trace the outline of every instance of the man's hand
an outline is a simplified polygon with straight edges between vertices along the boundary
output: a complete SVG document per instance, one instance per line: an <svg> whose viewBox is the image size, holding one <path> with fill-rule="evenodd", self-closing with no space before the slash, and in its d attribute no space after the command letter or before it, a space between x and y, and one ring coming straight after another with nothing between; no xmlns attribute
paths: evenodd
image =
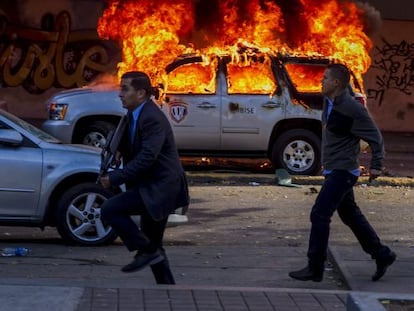
<svg viewBox="0 0 414 311"><path fill-rule="evenodd" d="M369 174L369 182L370 182L375 179L379 176L381 175L382 171L380 170L374 169L370 169Z"/></svg>
<svg viewBox="0 0 414 311"><path fill-rule="evenodd" d="M109 189L111 186L110 179L109 181L109 176L107 175L100 177L100 182L102 186L106 189Z"/></svg>
<svg viewBox="0 0 414 311"><path fill-rule="evenodd" d="M111 167L114 168L119 168L119 167L121 164L121 157L122 157L120 152L118 151L117 151L113 160L111 164Z"/></svg>

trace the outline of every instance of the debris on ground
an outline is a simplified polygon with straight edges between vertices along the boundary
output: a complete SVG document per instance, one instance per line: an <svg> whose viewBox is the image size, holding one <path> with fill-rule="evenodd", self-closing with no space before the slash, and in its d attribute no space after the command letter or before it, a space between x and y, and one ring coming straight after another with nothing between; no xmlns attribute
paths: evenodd
<svg viewBox="0 0 414 311"><path fill-rule="evenodd" d="M277 169L275 170L276 180L279 186L294 187L302 187L301 185L292 183L292 179L289 173L284 169Z"/></svg>

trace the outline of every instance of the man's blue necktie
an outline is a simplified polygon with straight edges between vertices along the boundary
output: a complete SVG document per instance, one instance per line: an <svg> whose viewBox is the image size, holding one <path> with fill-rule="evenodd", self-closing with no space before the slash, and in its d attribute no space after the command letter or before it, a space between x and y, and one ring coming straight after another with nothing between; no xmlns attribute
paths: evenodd
<svg viewBox="0 0 414 311"><path fill-rule="evenodd" d="M129 128L130 140L131 145L134 141L135 127L135 123L136 123L132 114L130 116Z"/></svg>

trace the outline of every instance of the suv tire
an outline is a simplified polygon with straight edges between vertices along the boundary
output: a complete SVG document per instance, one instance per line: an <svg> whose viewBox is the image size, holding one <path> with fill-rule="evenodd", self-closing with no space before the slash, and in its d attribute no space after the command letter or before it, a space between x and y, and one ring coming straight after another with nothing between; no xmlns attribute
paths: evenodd
<svg viewBox="0 0 414 311"><path fill-rule="evenodd" d="M115 125L109 122L103 121L92 121L91 124L80 130L79 134L77 136L76 143L80 143L82 144L89 145L97 147L102 148L106 145L106 139L110 131L115 130Z"/></svg>
<svg viewBox="0 0 414 311"><path fill-rule="evenodd" d="M297 129L289 130L280 135L276 140L273 146L272 153L272 162L275 168L285 168L290 174L301 175L316 175L320 170L321 141L319 137L309 130Z"/></svg>
<svg viewBox="0 0 414 311"><path fill-rule="evenodd" d="M106 190L101 186L90 182L79 184L70 188L63 193L58 203L56 213L56 226L59 233L62 237L64 241L70 244L93 245L97 245L110 244L116 239L117 235L111 227L102 222L100 208L101 204L114 194Z"/></svg>

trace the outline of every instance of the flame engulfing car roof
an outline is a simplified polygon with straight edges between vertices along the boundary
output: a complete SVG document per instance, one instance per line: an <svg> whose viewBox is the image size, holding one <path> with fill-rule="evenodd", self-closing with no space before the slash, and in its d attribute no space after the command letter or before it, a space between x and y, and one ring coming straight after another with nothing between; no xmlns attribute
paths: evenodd
<svg viewBox="0 0 414 311"><path fill-rule="evenodd" d="M216 67L218 62L225 64L234 64L239 67L252 66L253 63L263 63L269 60L275 78L288 81L293 86L291 91L295 94L300 93L316 93L320 92L320 84L324 71L329 64L339 62L336 60L320 55L306 56L297 54L295 55L266 52L254 48L240 47L235 54L223 53L203 55L193 53L189 54L183 54L179 56L165 68L167 75L177 69L196 64L201 64L205 67L211 66ZM355 74L351 70L351 82L350 89L351 93L364 93L362 86L362 82L358 80ZM192 77L194 80L193 85L199 85L197 77ZM216 68L210 70L215 72ZM160 86L165 86L161 82ZM210 78L214 79L215 75ZM168 89L165 90L168 94Z"/></svg>
<svg viewBox="0 0 414 311"><path fill-rule="evenodd" d="M229 53L237 58L237 53L243 54L260 51L266 53L280 53L298 56L298 54L310 56L319 55L333 56L350 67L359 80L369 67L371 60L369 52L373 45L367 33L367 22L366 15L370 7L352 1L332 0L325 2L311 0L291 1L225 0L199 1L177 0L143 1L119 0L109 0L97 26L98 33L101 38L114 40L122 46L122 61L119 65L118 77L127 71L145 68L154 83L162 82L164 70L178 54L193 53L204 55L214 54L219 55Z"/></svg>

